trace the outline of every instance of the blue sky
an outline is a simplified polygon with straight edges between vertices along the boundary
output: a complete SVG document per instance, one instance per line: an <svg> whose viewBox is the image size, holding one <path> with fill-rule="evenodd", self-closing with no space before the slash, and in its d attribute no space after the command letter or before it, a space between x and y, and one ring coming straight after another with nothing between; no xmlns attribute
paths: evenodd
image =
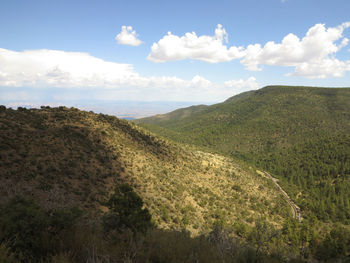
<svg viewBox="0 0 350 263"><path fill-rule="evenodd" d="M0 101L10 101L24 104L34 102L47 103L52 102L104 100L218 102L241 92L275 84L350 87L350 45L347 40L350 36L350 0L307 0L177 1L158 0L152 1L101 1L1 0L0 5Z"/></svg>

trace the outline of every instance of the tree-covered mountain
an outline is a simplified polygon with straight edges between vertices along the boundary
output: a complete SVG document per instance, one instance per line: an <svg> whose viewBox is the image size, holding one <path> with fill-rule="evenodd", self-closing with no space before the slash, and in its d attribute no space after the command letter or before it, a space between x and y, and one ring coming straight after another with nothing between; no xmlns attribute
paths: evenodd
<svg viewBox="0 0 350 263"><path fill-rule="evenodd" d="M137 123L160 135L183 143L194 144L207 149L247 161L271 172L279 178L283 186L304 211L309 211L323 221L338 221L346 224L350 224L350 88L342 88L292 87L286 86L269 86L259 90L247 92L231 98L222 103L200 108L195 107L180 109L171 113L137 120Z"/></svg>
<svg viewBox="0 0 350 263"><path fill-rule="evenodd" d="M14 110L0 106L0 262L7 262L163 262L296 262L297 258L304 259L340 260L350 256L350 230L342 225L329 225L321 223L314 217L306 218L301 222L292 218L291 207L281 192L264 173L232 158L202 151L160 138L127 121L110 116L63 107L55 108L29 109L21 108Z"/></svg>
<svg viewBox="0 0 350 263"><path fill-rule="evenodd" d="M87 262L88 252L81 250L86 246L98 246L112 257L113 253L101 247L101 243L111 249L122 249L118 257L124 253L123 242L139 242L140 239L128 234L123 230L131 229L133 233L143 232L152 225L156 228L149 233L148 242L161 242L153 240L155 235L166 243L182 238L184 242L192 242L190 236L203 236L218 228L236 229L238 233L246 238L250 230L254 228L255 223L262 220L277 229L281 229L286 220L291 217L290 207L281 194L270 181L243 164L228 158L184 147L157 137L139 128L130 122L106 115L66 107L33 109L20 108L15 110L0 106L0 261L7 262L12 252L24 262L38 262L53 255L76 259L80 257L74 249L85 255L81 257L82 262ZM149 256L147 243L144 247L144 261ZM116 236L119 243L112 245L110 238ZM161 258L161 253L155 249L153 253ZM85 245L85 239L93 241ZM103 237L103 231L110 233ZM78 235L91 235L83 238ZM128 241L123 240L126 234Z"/></svg>
<svg viewBox="0 0 350 263"><path fill-rule="evenodd" d="M43 207L83 204L87 208L99 211L103 202L118 183L129 183L143 199L157 224L168 229L186 229L194 233L204 232L209 229L219 220L231 224L236 220L253 222L262 215L269 217L271 222L281 224L289 210L278 191L271 186L268 180L229 159L220 156L192 150L188 150L176 144L168 142L144 131L127 121L110 116L61 107L26 110L22 108L16 111L11 109L1 110L0 127L1 132L0 145L1 203L19 192L33 196L41 202ZM262 208L256 210L257 205Z"/></svg>

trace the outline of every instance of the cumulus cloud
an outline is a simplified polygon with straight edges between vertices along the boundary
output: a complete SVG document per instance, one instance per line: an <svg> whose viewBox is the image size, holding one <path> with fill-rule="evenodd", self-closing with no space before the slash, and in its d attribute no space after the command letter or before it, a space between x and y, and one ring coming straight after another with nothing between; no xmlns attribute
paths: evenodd
<svg viewBox="0 0 350 263"><path fill-rule="evenodd" d="M254 90L258 88L259 86L260 85L256 82L256 78L255 77L251 77L246 80L241 79L237 80L231 80L224 82L225 86L235 88L241 90Z"/></svg>
<svg viewBox="0 0 350 263"><path fill-rule="evenodd" d="M262 69L258 65L288 66L295 67L295 72L288 75L295 75L312 78L340 77L344 75L345 71L349 71L350 61L341 61L335 58L335 54L341 49L347 45L349 40L343 36L343 31L350 26L350 22L346 22L337 27L326 28L324 24L317 24L310 28L306 34L302 39L291 33L284 37L281 43L276 43L272 41L268 42L262 47L260 44L250 45L245 50L246 53L241 62L249 70L257 71Z"/></svg>
<svg viewBox="0 0 350 263"><path fill-rule="evenodd" d="M251 78L246 81L242 80L232 81L222 84L216 84L198 74L188 81L175 76L149 77L140 76L134 69L132 65L105 61L85 53L54 50L31 50L20 52L4 49L0 49L0 95L1 99L11 99L19 96L20 92L24 92L26 96L22 96L21 100L29 101L39 96L49 95L58 100L63 100L67 95L75 97L70 99L89 98L107 100L111 99L136 100L150 100L205 101L220 101L236 93L238 89L251 89L255 87L255 79Z"/></svg>
<svg viewBox="0 0 350 263"><path fill-rule="evenodd" d="M227 43L228 35L225 29L219 24L216 29L214 36L197 36L196 32L187 33L181 37L174 35L170 32L156 43L153 43L150 54L148 55L148 59L154 62L162 62L189 59L199 60L211 63L215 63L227 61L243 57L243 48L233 46L229 48L223 43Z"/></svg>
<svg viewBox="0 0 350 263"><path fill-rule="evenodd" d="M109 87L115 85L115 83L122 82L127 79L134 78L138 76L134 71L132 65L107 62L101 59L92 56L86 53L74 52L68 52L56 50L33 50L18 52L0 48L0 86L14 86L18 87L23 86L43 87L48 85L52 87L96 87L100 86Z"/></svg>
<svg viewBox="0 0 350 263"><path fill-rule="evenodd" d="M327 58L325 59L317 60L310 62L299 63L295 68L295 71L286 75L291 76L298 76L310 78L318 78L339 77L343 77L346 71L350 71L350 61L341 61L335 58Z"/></svg>
<svg viewBox="0 0 350 263"><path fill-rule="evenodd" d="M132 26L122 26L122 30L115 38L119 44L135 46L139 46L140 45L143 43L142 41L138 39L138 35L135 30L133 30Z"/></svg>
<svg viewBox="0 0 350 263"><path fill-rule="evenodd" d="M324 24L316 24L309 29L304 37L300 39L299 37L292 33L285 36L279 44L272 41L267 42L263 47L261 44L250 44L246 48L234 46L227 47L228 34L222 25L218 25L213 36L197 36L195 32L187 33L181 37L174 35L170 32L156 43L153 44L148 59L154 62L162 62L189 59L199 60L211 63L215 63L229 61L236 59L241 59L241 62L247 70L256 71L262 71L261 65L292 67L296 70L287 76L300 76L310 78L342 77L346 71L349 71L350 61L342 61L334 57L336 53L344 47L348 45L349 40L343 36L343 31L350 26L350 21L335 27L326 28Z"/></svg>
<svg viewBox="0 0 350 263"><path fill-rule="evenodd" d="M236 95L243 92L251 90L255 90L259 88L260 86L255 77L249 77L248 79L244 80L245 79L231 80L224 82L224 86L226 87L227 92L229 92L233 95Z"/></svg>

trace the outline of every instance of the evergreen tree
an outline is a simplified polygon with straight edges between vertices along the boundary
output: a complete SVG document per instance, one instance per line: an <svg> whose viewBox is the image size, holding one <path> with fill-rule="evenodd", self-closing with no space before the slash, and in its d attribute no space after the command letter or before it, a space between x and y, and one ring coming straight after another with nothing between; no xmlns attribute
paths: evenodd
<svg viewBox="0 0 350 263"><path fill-rule="evenodd" d="M151 216L147 208L143 208L143 202L140 196L136 193L133 190L129 185L125 184L120 184L122 185L117 185L107 204L109 211L103 218L103 223L105 231L108 232L113 230L122 231L126 229L131 229L134 233L139 232L145 233L148 228L152 226L151 220Z"/></svg>

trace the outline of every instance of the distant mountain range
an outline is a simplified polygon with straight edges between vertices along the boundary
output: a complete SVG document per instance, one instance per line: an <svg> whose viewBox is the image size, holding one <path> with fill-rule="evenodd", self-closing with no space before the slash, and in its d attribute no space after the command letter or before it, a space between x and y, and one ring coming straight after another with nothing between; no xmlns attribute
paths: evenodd
<svg viewBox="0 0 350 263"><path fill-rule="evenodd" d="M17 107L34 108L39 108L42 106L47 106L56 107L60 106L73 107L80 109L80 110L93 111L96 113L100 113L112 115L116 116L119 118L124 118L129 120L139 118L165 113L176 109L193 105L199 104L201 103L195 102L167 101L121 101L117 100L103 101L99 100L83 101L63 101L35 101L31 102L21 101L5 101L0 98L0 105L4 105L9 108L17 109ZM210 104L209 102L204 104Z"/></svg>

